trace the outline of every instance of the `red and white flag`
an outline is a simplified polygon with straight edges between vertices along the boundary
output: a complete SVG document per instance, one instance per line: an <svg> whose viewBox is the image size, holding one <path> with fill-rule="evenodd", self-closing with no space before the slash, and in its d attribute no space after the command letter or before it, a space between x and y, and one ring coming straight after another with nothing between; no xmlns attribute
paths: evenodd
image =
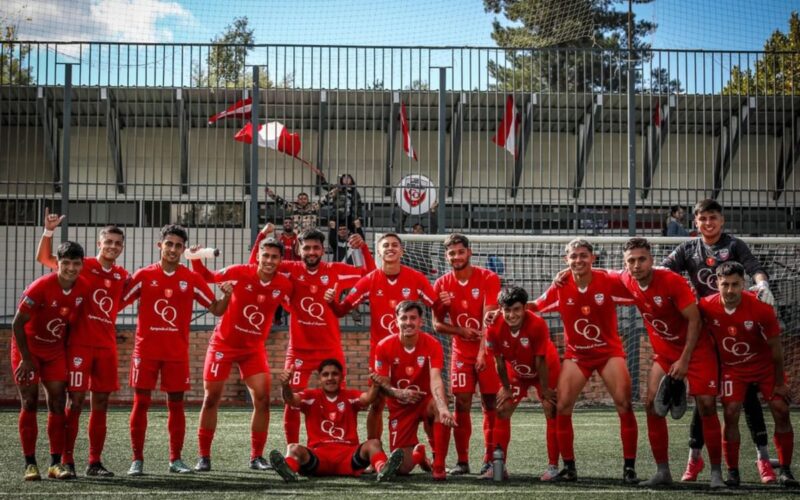
<svg viewBox="0 0 800 500"><path fill-rule="evenodd" d="M273 149L294 157L298 157L302 144L298 133L290 133L284 125L278 122L270 122L265 125L260 125L258 133L258 146ZM252 125L248 122L242 129L238 131L234 137L235 141L251 144L253 143Z"/></svg>
<svg viewBox="0 0 800 500"><path fill-rule="evenodd" d="M412 158L416 161L418 161L417 155L411 143L409 131L409 127L404 103L401 102L400 114L400 118L401 126L403 137L403 147L406 154L409 158Z"/></svg>
<svg viewBox="0 0 800 500"><path fill-rule="evenodd" d="M207 123L210 125L221 119L232 117L250 118L251 114L252 102L252 98L250 98L240 100L225 110L210 117Z"/></svg>
<svg viewBox="0 0 800 500"><path fill-rule="evenodd" d="M491 139L494 143L510 152L516 158L516 134L518 126L518 115L516 109L513 95L508 95L506 101L505 110L503 118L497 129L497 134Z"/></svg>

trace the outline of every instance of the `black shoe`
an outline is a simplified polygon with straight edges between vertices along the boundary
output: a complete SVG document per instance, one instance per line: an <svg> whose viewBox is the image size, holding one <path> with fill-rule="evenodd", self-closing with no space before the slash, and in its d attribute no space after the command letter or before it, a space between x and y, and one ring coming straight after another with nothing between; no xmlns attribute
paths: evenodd
<svg viewBox="0 0 800 500"><path fill-rule="evenodd" d="M729 487L735 488L740 486L741 481L740 474L738 469L728 469L727 479L726 477L725 484Z"/></svg>
<svg viewBox="0 0 800 500"><path fill-rule="evenodd" d="M800 487L800 483L794 477L791 471L788 467L782 467L778 476L778 483L782 486L790 488L796 488Z"/></svg>
<svg viewBox="0 0 800 500"><path fill-rule="evenodd" d="M249 464L250 469L264 471L268 470L272 470L272 467L270 463L266 461L266 459L260 456L259 456L250 461L250 466Z"/></svg>
<svg viewBox="0 0 800 500"><path fill-rule="evenodd" d="M635 468L631 467L624 467L623 472L622 480L623 484L628 485L637 485L641 481L638 477L636 473Z"/></svg>
<svg viewBox="0 0 800 500"><path fill-rule="evenodd" d="M669 412L672 400L672 396L670 391L671 385L670 381L671 379L668 375L664 375L659 382L658 388L657 388L653 404L655 414L660 417L665 417Z"/></svg>
<svg viewBox="0 0 800 500"><path fill-rule="evenodd" d="M563 468L559 473L553 481L556 482L577 482L578 477L576 469L570 468Z"/></svg>
<svg viewBox="0 0 800 500"><path fill-rule="evenodd" d="M69 473L64 476L64 479L68 479L69 480L73 479L77 479L77 476L74 463L65 463L67 464L62 464L65 469L65 470Z"/></svg>
<svg viewBox="0 0 800 500"><path fill-rule="evenodd" d="M197 462L194 468L195 472L207 472L211 471L211 462L210 457L200 457Z"/></svg>
<svg viewBox="0 0 800 500"><path fill-rule="evenodd" d="M671 382L670 393L671 397L670 414L673 419L679 419L687 412L687 390L685 382L681 380L674 379L670 377Z"/></svg>
<svg viewBox="0 0 800 500"><path fill-rule="evenodd" d="M114 473L106 469L101 462L90 463L86 470L86 476L101 477L114 477Z"/></svg>

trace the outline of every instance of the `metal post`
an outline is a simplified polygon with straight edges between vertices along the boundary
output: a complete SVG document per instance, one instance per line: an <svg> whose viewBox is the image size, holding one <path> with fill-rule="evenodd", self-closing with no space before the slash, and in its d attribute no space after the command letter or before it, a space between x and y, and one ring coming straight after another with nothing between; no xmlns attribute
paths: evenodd
<svg viewBox="0 0 800 500"><path fill-rule="evenodd" d="M251 114L251 124L252 138L251 151L250 174L250 212L251 246L255 243L259 230L259 211L258 202L259 196L258 192L259 144L259 102L260 98L259 85L259 66L253 66L253 84Z"/></svg>
<svg viewBox="0 0 800 500"><path fill-rule="evenodd" d="M445 216L447 187L446 166L446 73L447 67L439 67L439 74L438 118L438 172L439 182L437 199L439 204L436 215L437 217L437 233L442 234L446 231L446 220Z"/></svg>
<svg viewBox="0 0 800 500"><path fill-rule="evenodd" d="M61 213L69 215L70 162L71 111L72 68L76 63L57 63L64 64L65 72L64 98L63 109L63 136L61 186ZM61 241L68 241L68 232L69 218L66 218L61 225Z"/></svg>
<svg viewBox="0 0 800 500"><path fill-rule="evenodd" d="M635 146L636 135L635 120L635 100L634 96L635 74L633 55L633 23L632 0L628 1L628 51L627 84L628 130L628 179L629 183L628 200L628 234L633 237L636 233L636 169Z"/></svg>

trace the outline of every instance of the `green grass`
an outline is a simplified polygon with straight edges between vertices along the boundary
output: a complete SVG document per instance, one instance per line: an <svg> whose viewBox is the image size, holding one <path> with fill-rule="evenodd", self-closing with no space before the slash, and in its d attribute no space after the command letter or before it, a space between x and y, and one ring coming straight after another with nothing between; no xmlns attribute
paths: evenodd
<svg viewBox="0 0 800 500"><path fill-rule="evenodd" d="M417 496L424 498L439 496L456 497L552 497L565 498L653 496L663 498L692 495L711 496L706 487L708 471L703 472L699 484L679 484L672 490L649 491L620 485L622 463L618 419L611 410L581 410L574 417L576 454L580 481L571 485L540 484L538 478L546 464L543 416L540 411L520 409L513 417L509 463L510 481L499 484L477 480L475 476L450 478L444 483L433 483L429 475L416 471L410 477L400 478L390 484L375 484L373 475L360 478L321 478L303 479L297 484L286 486L275 473L250 471L247 467L249 456L249 411L237 409L222 410L213 449L213 472L183 476L167 473L166 410L151 409L145 455L145 477L129 478L124 474L130 463L128 409L119 409L109 413L109 429L103 463L118 476L104 480L84 477L88 444L85 429L89 412L84 412L76 453L79 480L67 482L48 480L28 484L22 481L23 461L18 439L16 409L0 410L0 428L3 438L0 444L0 495L15 498L61 496L78 497L159 497L190 496L224 498L277 494L283 496L346 497ZM757 495L776 498L788 496L789 492L778 487L758 485L752 445L742 443L742 487L735 492L725 492L725 496ZM685 464L689 414L680 421L669 423L673 478L678 479ZM646 478L655 470L647 439L644 415L639 411L639 456L637 467L640 476ZM192 466L196 458L196 435L197 409L187 411L187 436L183 459ZM474 472L480 467L482 434L480 412L473 413L474 430L472 439L471 465ZM267 447L283 449L282 411L274 410ZM48 462L44 414L40 411L38 453L41 468L44 473ZM452 440L448 465L456 460ZM793 420L797 423L800 413L794 411Z"/></svg>

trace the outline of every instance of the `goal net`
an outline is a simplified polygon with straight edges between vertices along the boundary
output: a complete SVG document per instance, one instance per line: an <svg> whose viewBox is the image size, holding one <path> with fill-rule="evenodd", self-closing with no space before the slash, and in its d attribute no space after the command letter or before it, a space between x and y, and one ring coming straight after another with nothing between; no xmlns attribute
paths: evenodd
<svg viewBox="0 0 800 500"><path fill-rule="evenodd" d="M469 235L473 254L472 263L492 270L499 274L504 286L512 284L525 288L533 299L547 289L556 273L565 267L563 256L564 245L575 236L499 236ZM776 298L778 315L781 323L786 369L789 376L792 400L796 405L800 399L800 238L743 238L758 258L769 276L770 287ZM634 400L643 402L646 394L647 373L651 365L652 351L641 317L635 308L618 306L619 332L623 340L633 381ZM402 235L405 246L404 263L426 274L431 282L449 271L442 244L446 235ZM586 237L595 247L597 268L619 269L623 267L622 248L628 237ZM610 400L596 375L589 381L582 397L582 404L609 404ZM660 263L683 239L679 238L649 237L656 264ZM563 354L563 328L558 314L548 314L543 317L548 321L553 340ZM450 339L440 335L447 355L449 353Z"/></svg>

